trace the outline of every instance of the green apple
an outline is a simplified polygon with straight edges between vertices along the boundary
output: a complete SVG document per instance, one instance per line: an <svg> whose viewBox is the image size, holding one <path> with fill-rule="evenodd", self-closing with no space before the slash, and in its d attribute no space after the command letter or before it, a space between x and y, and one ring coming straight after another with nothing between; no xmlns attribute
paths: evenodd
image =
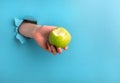
<svg viewBox="0 0 120 83"><path fill-rule="evenodd" d="M65 28L61 27L57 27L52 31L50 32L49 39L50 44L54 45L54 46L63 48L69 44L71 40L71 35L70 34Z"/></svg>

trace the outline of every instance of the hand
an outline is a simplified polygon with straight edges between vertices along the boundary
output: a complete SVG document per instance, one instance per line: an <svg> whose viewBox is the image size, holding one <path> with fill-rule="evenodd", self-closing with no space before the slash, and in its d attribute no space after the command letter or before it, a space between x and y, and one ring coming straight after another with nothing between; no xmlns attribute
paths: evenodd
<svg viewBox="0 0 120 83"><path fill-rule="evenodd" d="M51 31L55 28L57 27L54 26L38 26L38 29L37 27L33 34L33 38L38 44L40 46L44 49L54 54L55 55L58 53L62 53L62 48L59 47L57 48L49 43L49 42L48 38ZM66 50L68 49L68 46L67 46L63 49Z"/></svg>

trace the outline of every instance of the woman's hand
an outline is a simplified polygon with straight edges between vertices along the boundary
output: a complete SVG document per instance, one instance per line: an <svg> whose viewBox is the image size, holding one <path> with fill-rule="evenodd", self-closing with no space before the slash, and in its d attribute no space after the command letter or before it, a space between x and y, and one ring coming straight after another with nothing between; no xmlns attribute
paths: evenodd
<svg viewBox="0 0 120 83"><path fill-rule="evenodd" d="M49 42L48 38L51 31L55 28L57 27L54 26L38 26L38 28L36 28L35 32L34 30L33 38L38 44L40 46L44 49L54 54L55 55L58 53L62 53L62 48L59 47L57 48L49 43ZM67 46L63 49L66 50L68 49L68 46Z"/></svg>
<svg viewBox="0 0 120 83"><path fill-rule="evenodd" d="M55 26L39 26L39 25L28 22L23 22L21 26L19 28L19 32L23 35L27 37L33 38L37 43L39 46L48 51L54 54L55 55L58 53L62 53L62 48L58 47L58 48L50 44L48 40L49 35L51 31L55 28L57 27ZM63 49L66 50L68 49L68 46L67 46Z"/></svg>

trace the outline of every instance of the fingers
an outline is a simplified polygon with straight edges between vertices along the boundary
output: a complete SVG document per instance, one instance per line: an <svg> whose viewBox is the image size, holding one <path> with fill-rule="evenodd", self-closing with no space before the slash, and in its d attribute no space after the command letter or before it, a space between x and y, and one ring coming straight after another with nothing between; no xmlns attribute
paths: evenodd
<svg viewBox="0 0 120 83"><path fill-rule="evenodd" d="M55 55L57 54L57 50L56 49L53 45L50 45L48 41L47 44L47 50Z"/></svg>
<svg viewBox="0 0 120 83"><path fill-rule="evenodd" d="M51 46L52 52L55 56L57 53L57 52L56 48L52 45Z"/></svg>
<svg viewBox="0 0 120 83"><path fill-rule="evenodd" d="M68 49L68 46L67 46L63 49L66 50Z"/></svg>
<svg viewBox="0 0 120 83"><path fill-rule="evenodd" d="M62 48L58 47L57 49L58 53L62 53ZM67 46L63 49L66 50L68 49L68 46Z"/></svg>
<svg viewBox="0 0 120 83"><path fill-rule="evenodd" d="M57 48L54 46L49 44L49 42L47 42L47 50L55 55L59 53L59 54L62 53L62 48L58 47ZM68 49L68 46L67 46L63 49L66 50Z"/></svg>
<svg viewBox="0 0 120 83"><path fill-rule="evenodd" d="M47 41L47 49L50 53L51 52L51 48L49 43Z"/></svg>
<svg viewBox="0 0 120 83"><path fill-rule="evenodd" d="M62 48L58 47L57 50L58 53L62 53Z"/></svg>

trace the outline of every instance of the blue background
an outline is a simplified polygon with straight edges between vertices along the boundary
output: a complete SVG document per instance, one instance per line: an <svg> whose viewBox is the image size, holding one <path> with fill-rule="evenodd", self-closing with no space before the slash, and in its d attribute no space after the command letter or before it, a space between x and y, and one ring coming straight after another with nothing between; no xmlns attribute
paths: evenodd
<svg viewBox="0 0 120 83"><path fill-rule="evenodd" d="M0 83L120 83L120 0L0 0ZM17 17L21 18L28 15L37 18L39 24L44 25L49 25L64 26L70 32L72 36L72 40L69 46L69 50L65 51L61 55L54 56L41 48L36 44L34 40L29 40L26 44L22 45L15 39L15 34L14 18Z"/></svg>

